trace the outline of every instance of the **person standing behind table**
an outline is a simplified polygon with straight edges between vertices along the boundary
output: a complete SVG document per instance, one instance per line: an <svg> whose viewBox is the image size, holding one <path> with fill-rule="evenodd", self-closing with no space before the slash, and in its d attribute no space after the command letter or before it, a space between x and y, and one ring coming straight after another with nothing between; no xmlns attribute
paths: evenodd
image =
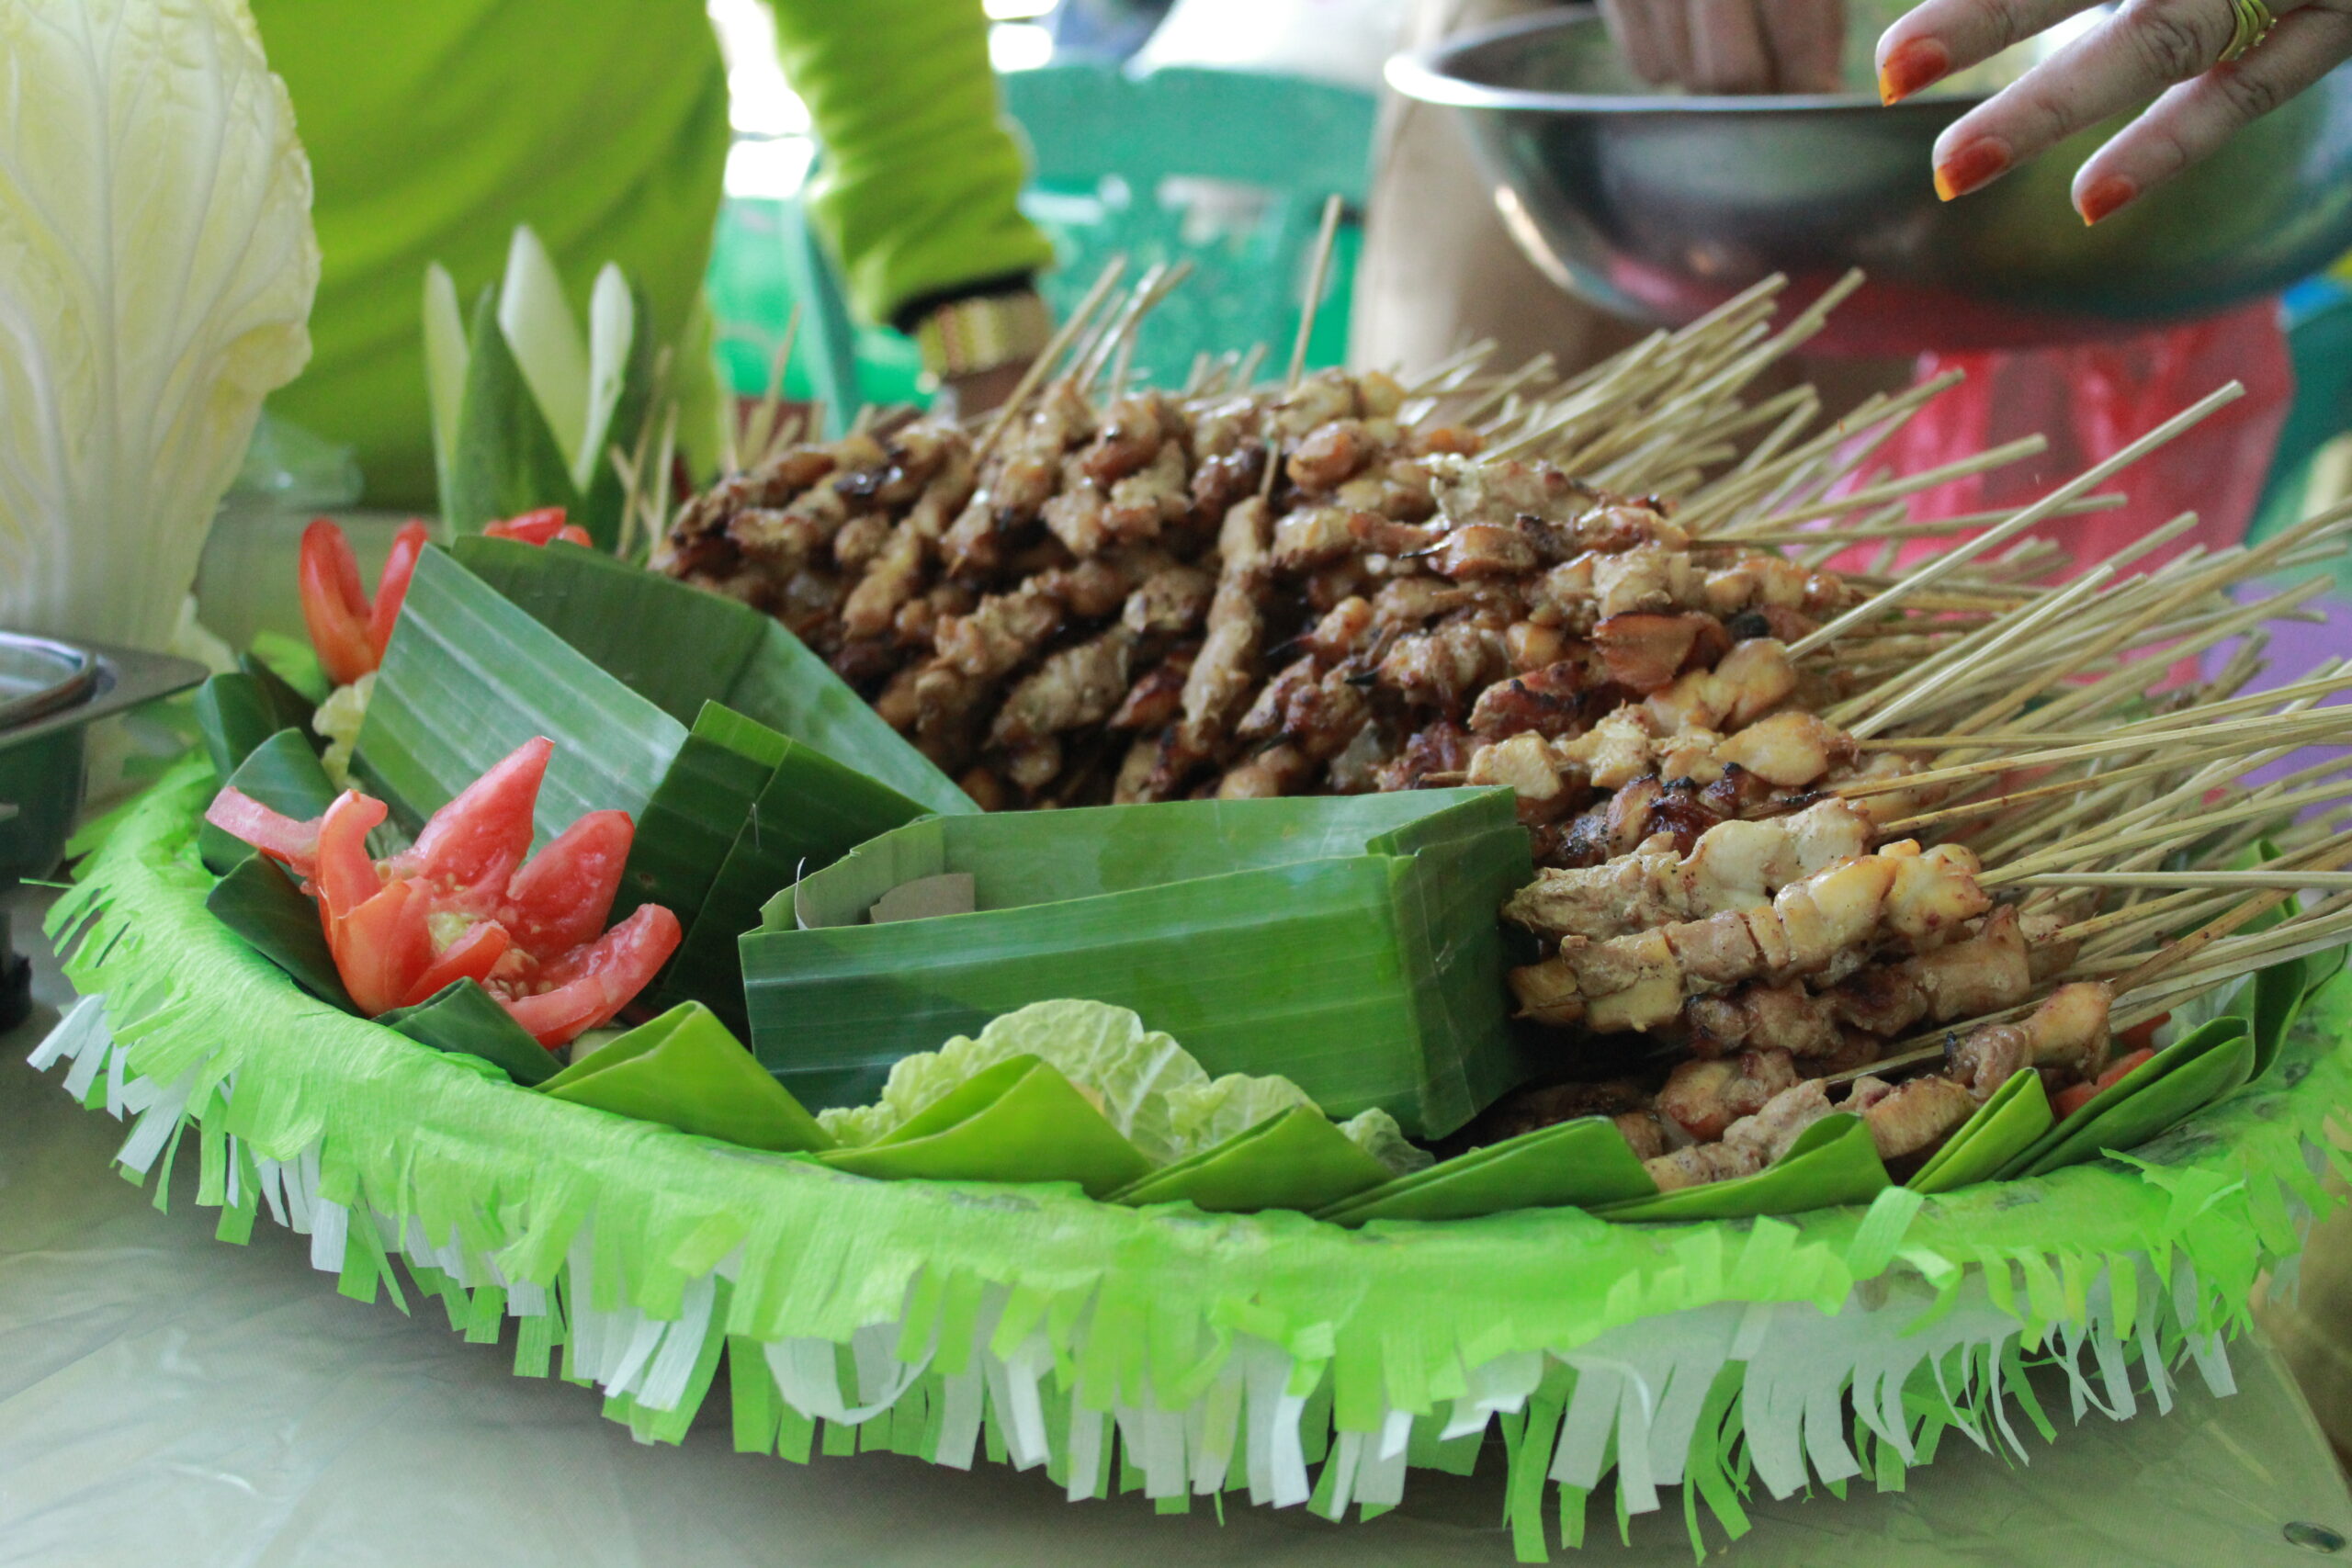
<svg viewBox="0 0 2352 1568"><path fill-rule="evenodd" d="M724 66L702 0L254 0L254 9L271 64L287 84L312 168L322 270L311 324L314 355L302 376L271 400L277 416L356 447L373 506L429 508L435 499L419 321L423 273L439 260L469 292L500 277L513 227L528 222L546 243L568 284L583 289L597 265L613 259L646 294L657 343L674 342L700 291L715 229L730 134ZM1024 161L1001 118L980 0L772 0L786 75L808 104L825 157L809 210L838 257L855 309L913 333L930 367L967 410L999 401L1046 339L1050 322L1031 279L1052 258L1048 243L1016 209Z"/></svg>
<svg viewBox="0 0 2352 1568"><path fill-rule="evenodd" d="M1620 319L1561 289L1524 256L1497 211L1491 185L1453 111L1389 94L1384 106L1365 240L1356 278L1350 360L1363 366L1425 367L1481 338L1498 344L1489 364L1509 368L1550 351L1563 374L1572 374L1646 336L1649 327ZM1603 17L1629 64L1647 81L1714 95L1837 91L1847 22L1843 0L1603 0ZM1453 36L1557 10L1561 0L1418 0L1406 49L1421 51ZM1809 361L1803 371L1836 407L1903 382L1906 367L1878 361Z"/></svg>

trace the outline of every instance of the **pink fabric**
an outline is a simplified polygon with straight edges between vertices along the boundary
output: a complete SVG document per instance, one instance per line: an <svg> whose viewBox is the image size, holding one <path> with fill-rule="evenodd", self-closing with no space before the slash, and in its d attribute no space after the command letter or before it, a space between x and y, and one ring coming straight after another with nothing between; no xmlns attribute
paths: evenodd
<svg viewBox="0 0 2352 1568"><path fill-rule="evenodd" d="M2102 487L2132 498L2120 510L2055 520L2033 531L2064 545L2077 568L2095 562L2188 510L2199 513L2199 526L2131 569L2143 571L2196 542L2216 548L2239 540L2253 517L2294 391L2292 369L2276 301L2266 299L2223 315L2099 344L2032 350L1923 355L1917 372L1920 380L1959 368L1968 378L1921 411L1872 460L1871 472L1917 473L2039 432L2052 443L2043 455L1943 485L1913 498L1912 515L1917 522L2029 503L2233 378L2245 383L2247 394ZM1902 552L1905 561L1939 553L1946 541L1915 541ZM1857 548L1833 563L1846 570L1861 570L1877 552Z"/></svg>

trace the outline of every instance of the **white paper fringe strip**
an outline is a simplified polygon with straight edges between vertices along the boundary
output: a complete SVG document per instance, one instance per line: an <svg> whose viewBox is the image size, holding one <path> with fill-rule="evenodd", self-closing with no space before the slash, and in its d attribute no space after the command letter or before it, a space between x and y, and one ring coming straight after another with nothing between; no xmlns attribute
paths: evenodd
<svg viewBox="0 0 2352 1568"><path fill-rule="evenodd" d="M1719 1438L1700 1426L1720 1375L1737 1363L1745 1450L1756 1479L1773 1497L1867 1473L1850 1441L1856 1422L1909 1466L1917 1461L1905 1391L1924 1368L1951 1406L1945 1419L1975 1446L2027 1461L2003 1381L2022 1325L1972 1269L1948 1310L1922 1327L1937 1292L1910 1275L1856 1291L1834 1314L1807 1303L1721 1303L1644 1320L1549 1354L1510 1354L1465 1370L1465 1393L1422 1423L1430 1440L1462 1442L1527 1409L1555 1367L1575 1373L1545 1469L1549 1481L1589 1493L1612 1474L1628 1513L1655 1511L1697 1458L1713 1461ZM1315 1497L1308 1392L1295 1387L1293 1359L1277 1346L1237 1333L1220 1375L1184 1409L1164 1409L1152 1400L1091 1411L1054 1385L1052 1348L1040 1329L1002 1357L990 1349L1006 1293L994 1287L983 1302L962 1371L933 1377L938 1333L913 1362L900 1360L901 1320L868 1325L843 1348L825 1339L788 1339L758 1347L777 1393L800 1417L849 1429L883 1418L919 1388L939 1407L932 1461L968 1469L987 1422L1015 1468L1035 1469L1058 1457L1072 1500L1105 1491L1113 1430L1146 1495L1159 1500L1245 1486L1253 1504L1291 1507ZM2171 1406L2170 1326L2214 1394L2234 1392L2222 1334L2198 1328L2199 1281L2184 1258L2161 1280L2146 1256L2133 1256L2135 1315L2128 1339L2118 1325L2111 1264L2091 1285L2084 1318L2058 1324L2043 1351L2066 1373L2075 1420L2093 1410L2120 1420L2139 1413L2135 1368L2159 1413ZM592 1221L572 1239L560 1280L571 1374L650 1412L673 1412L700 1390L720 1286L737 1274L737 1255L689 1284L675 1319L655 1319L630 1304L599 1307ZM352 1211L320 1195L317 1146L288 1162L231 1148L232 1181L249 1161L260 1202L276 1224L310 1237L312 1267L342 1274L355 1225L370 1229L386 1257L398 1253L471 1292L496 1288L507 1317L545 1319L555 1306L546 1287L511 1280L453 1235L435 1241L419 1221ZM107 1113L135 1118L118 1161L144 1177L188 1111L189 1080L160 1087L127 1074L96 996L81 999L29 1056L36 1069L71 1062L63 1088L85 1100L104 1073ZM1394 1505L1401 1496L1417 1417L1385 1408L1371 1430L1329 1435L1317 1511Z"/></svg>

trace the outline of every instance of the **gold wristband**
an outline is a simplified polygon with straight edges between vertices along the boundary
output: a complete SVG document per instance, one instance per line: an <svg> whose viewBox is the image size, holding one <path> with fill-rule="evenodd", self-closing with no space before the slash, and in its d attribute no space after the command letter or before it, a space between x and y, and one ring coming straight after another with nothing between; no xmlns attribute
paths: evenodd
<svg viewBox="0 0 2352 1568"><path fill-rule="evenodd" d="M1043 350L1052 335L1051 315L1043 299L1033 291L978 296L949 304L927 313L917 325L912 334L926 369L944 379L967 376L1028 360Z"/></svg>

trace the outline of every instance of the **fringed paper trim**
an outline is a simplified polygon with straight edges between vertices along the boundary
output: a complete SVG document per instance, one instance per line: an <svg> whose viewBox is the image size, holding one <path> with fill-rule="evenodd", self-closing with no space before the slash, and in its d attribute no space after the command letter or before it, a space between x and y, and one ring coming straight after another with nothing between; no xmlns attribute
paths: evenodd
<svg viewBox="0 0 2352 1568"><path fill-rule="evenodd" d="M390 1262L472 1342L502 1341L513 1318L516 1371L593 1384L642 1441L679 1441L726 1359L737 1447L797 1460L879 1448L962 1468L987 1458L1045 1472L1073 1499L1139 1491L1166 1511L1227 1493L1337 1517L1395 1506L1412 1467L1466 1472L1491 1442L1505 1468L1509 1516L1522 1561L1581 1542L1590 1500L1606 1487L1618 1519L1679 1503L1694 1538L1747 1529L1746 1499L1863 1480L1891 1489L1951 1437L2026 1460L2022 1427L2054 1434L2024 1374L2030 1364L2064 1370L2072 1419L2168 1409L2180 1368L2229 1393L2225 1341L2242 1326L2256 1274L2290 1267L2321 1189L2323 1122L2346 1097L2346 987L2335 987L2269 1078L2120 1163L1928 1200L1893 1190L1866 1210L1730 1224L1611 1228L1568 1210L1345 1233L1290 1215L1179 1219L1103 1206L1057 1190L868 1181L555 1102L482 1079L375 1026L311 1002L205 916L191 831L211 776L187 766L126 818L53 919L84 998L34 1054L83 1103L131 1122L119 1163L164 1195L187 1132L198 1134L199 1204L219 1208L221 1236L243 1242L260 1213L311 1238L311 1260L355 1299L408 1301Z"/></svg>

